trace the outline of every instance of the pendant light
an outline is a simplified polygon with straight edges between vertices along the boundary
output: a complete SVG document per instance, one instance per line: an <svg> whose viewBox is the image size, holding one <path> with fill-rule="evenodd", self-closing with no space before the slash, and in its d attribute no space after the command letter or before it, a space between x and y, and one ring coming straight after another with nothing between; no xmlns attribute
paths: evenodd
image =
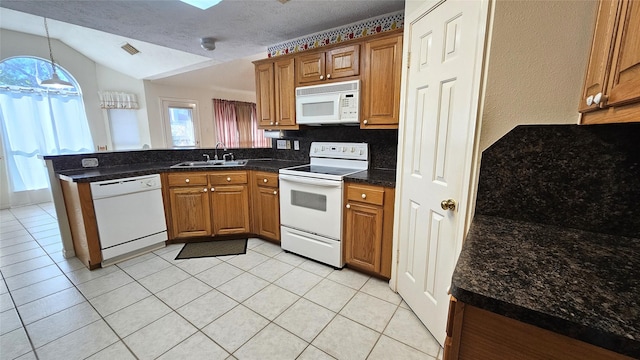
<svg viewBox="0 0 640 360"><path fill-rule="evenodd" d="M62 89L74 88L74 85L69 82L60 79L56 71L56 65L53 58L51 45L46 16L44 20L45 29L47 38L49 51L52 70L52 75L51 79L45 80L40 82L40 85L47 88Z"/></svg>

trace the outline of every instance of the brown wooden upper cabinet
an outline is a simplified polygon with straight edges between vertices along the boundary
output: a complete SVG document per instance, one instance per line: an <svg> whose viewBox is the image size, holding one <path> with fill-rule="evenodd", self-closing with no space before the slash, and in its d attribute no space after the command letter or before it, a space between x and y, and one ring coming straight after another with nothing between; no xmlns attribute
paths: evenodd
<svg viewBox="0 0 640 360"><path fill-rule="evenodd" d="M296 83L299 85L311 85L325 82L326 80L341 79L346 77L359 76L360 57L360 44L355 44L347 46L334 48L326 51L316 52L308 54L303 54L296 57L295 64L297 71Z"/></svg>
<svg viewBox="0 0 640 360"><path fill-rule="evenodd" d="M258 122L259 127L265 129L298 129L295 120L295 71L293 58L287 58L276 60L270 60L263 62L256 63L255 67L256 79L256 103Z"/></svg>
<svg viewBox="0 0 640 360"><path fill-rule="evenodd" d="M582 117L582 124L625 122L640 122L640 31L640 2L631 0L601 0L598 5L598 10L590 56L579 107Z"/></svg>
<svg viewBox="0 0 640 360"><path fill-rule="evenodd" d="M390 36L365 42L364 59L364 66L361 95L362 99L361 118L361 129L372 129L397 128L399 121L400 91L402 52L402 34Z"/></svg>

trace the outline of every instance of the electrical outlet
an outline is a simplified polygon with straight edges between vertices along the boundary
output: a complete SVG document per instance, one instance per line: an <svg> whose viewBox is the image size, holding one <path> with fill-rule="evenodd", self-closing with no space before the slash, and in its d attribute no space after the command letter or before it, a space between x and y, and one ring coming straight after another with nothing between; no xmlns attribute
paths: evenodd
<svg viewBox="0 0 640 360"><path fill-rule="evenodd" d="M81 161L82 167L97 167L98 165L98 159L96 158L83 158Z"/></svg>
<svg viewBox="0 0 640 360"><path fill-rule="evenodd" d="M287 141L285 140L277 140L277 149L286 149L287 147Z"/></svg>
<svg viewBox="0 0 640 360"><path fill-rule="evenodd" d="M291 142L290 140L286 140L286 149L290 150L291 148Z"/></svg>
<svg viewBox="0 0 640 360"><path fill-rule="evenodd" d="M294 150L300 150L299 142L298 140L294 140Z"/></svg>

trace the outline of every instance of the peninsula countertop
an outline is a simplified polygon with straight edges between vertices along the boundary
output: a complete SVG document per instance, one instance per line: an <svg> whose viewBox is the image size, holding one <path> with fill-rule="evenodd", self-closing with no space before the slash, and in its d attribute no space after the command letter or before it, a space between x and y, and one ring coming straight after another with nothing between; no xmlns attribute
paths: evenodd
<svg viewBox="0 0 640 360"><path fill-rule="evenodd" d="M640 238L617 236L483 215L476 215L469 231L453 275L451 293L460 301L486 310L636 358L640 358Z"/></svg>

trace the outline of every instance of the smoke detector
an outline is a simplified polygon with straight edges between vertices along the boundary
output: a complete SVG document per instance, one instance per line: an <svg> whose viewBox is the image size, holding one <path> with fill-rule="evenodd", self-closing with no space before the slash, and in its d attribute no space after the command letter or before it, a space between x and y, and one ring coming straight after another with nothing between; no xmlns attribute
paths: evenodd
<svg viewBox="0 0 640 360"><path fill-rule="evenodd" d="M209 51L211 51L215 49L215 38L211 37L204 37L200 39L201 47L206 50Z"/></svg>

